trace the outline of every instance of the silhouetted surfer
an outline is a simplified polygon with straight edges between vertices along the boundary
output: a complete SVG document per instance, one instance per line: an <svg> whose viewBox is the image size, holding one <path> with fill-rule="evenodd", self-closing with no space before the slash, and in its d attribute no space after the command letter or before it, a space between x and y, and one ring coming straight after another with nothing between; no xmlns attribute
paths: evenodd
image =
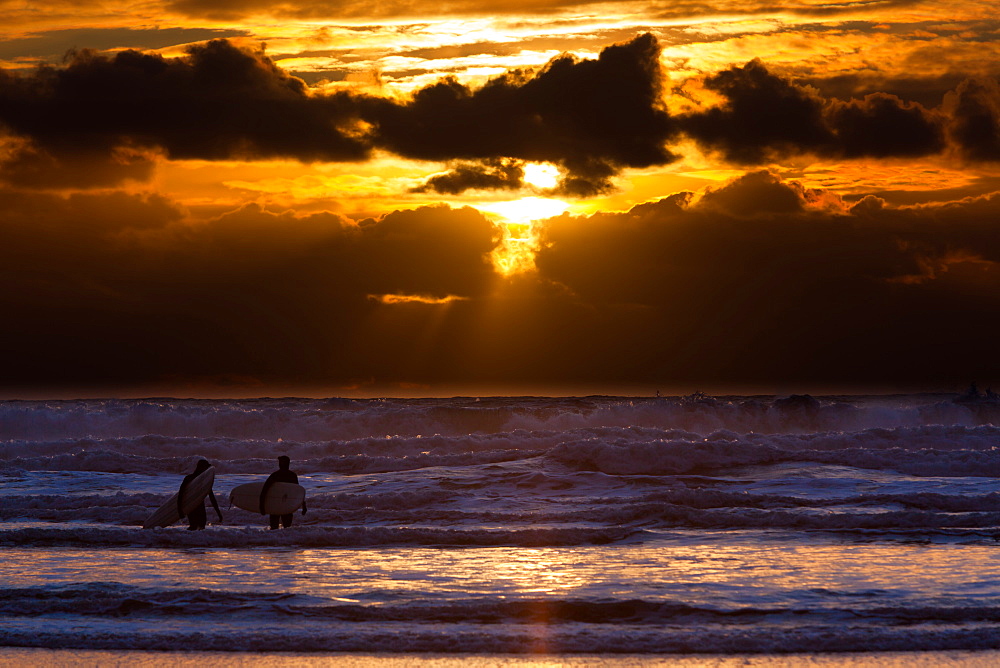
<svg viewBox="0 0 1000 668"><path fill-rule="evenodd" d="M261 490L260 499L260 513L265 514L264 502L268 490L274 483L282 482L298 484L297 474L289 469L290 463L290 457L283 455L277 458L279 466L279 469L271 474L266 480ZM279 521L282 528L287 528L291 526L293 514L278 515L274 514L269 515L270 525L270 529L274 530L279 528ZM303 498L302 507L302 515L306 514L306 504Z"/></svg>
<svg viewBox="0 0 1000 668"><path fill-rule="evenodd" d="M191 482L205 471L210 468L211 464L205 459L199 460L193 473L185 476L178 491L177 498L178 513L181 519L185 517L181 502L185 489ZM203 501L200 505L187 514L189 525L188 530L201 530L206 528L207 520L207 512ZM207 495L219 517L219 521L223 522L223 517L213 491L210 489Z"/></svg>

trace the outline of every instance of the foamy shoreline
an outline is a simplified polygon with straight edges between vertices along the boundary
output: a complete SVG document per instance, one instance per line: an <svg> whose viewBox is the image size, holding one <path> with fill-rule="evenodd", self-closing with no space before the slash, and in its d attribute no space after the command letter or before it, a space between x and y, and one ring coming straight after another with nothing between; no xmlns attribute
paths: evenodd
<svg viewBox="0 0 1000 668"><path fill-rule="evenodd" d="M175 667L234 666L253 668L319 667L352 668L375 665L385 668L483 668L495 666L513 666L517 668L537 668L558 666L624 668L632 666L666 665L683 668L789 668L807 666L826 668L850 668L872 666L892 668L934 668L945 665L958 668L982 668L1000 665L1000 651L868 652L828 654L795 654L779 655L757 654L697 655L478 655L267 653L188 652L161 652L106 650L59 650L0 647L0 664L8 668L32 668L43 665L53 668L88 666L170 666Z"/></svg>

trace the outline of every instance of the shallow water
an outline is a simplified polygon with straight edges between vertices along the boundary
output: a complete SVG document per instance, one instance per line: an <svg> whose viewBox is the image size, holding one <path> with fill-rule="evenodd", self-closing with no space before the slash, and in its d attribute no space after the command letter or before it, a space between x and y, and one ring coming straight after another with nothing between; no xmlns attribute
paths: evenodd
<svg viewBox="0 0 1000 668"><path fill-rule="evenodd" d="M627 668L660 665L682 668L862 668L872 666L884 668L935 668L945 665L955 668L991 668L1000 662L1000 653L991 651L899 652L832 654L752 655L671 655L668 659L652 655L567 655L551 656L485 655L467 654L460 657L428 654L421 655L282 653L255 653L251 654L208 652L186 653L172 652L0 649L0 661L12 668L33 668L39 665L61 668L84 666L128 666L134 668L169 665L179 668L205 666L239 666L245 668L310 668L317 666L340 668L355 668L376 665L382 668L486 668L497 666L520 668Z"/></svg>
<svg viewBox="0 0 1000 668"><path fill-rule="evenodd" d="M0 551L0 646L115 650L396 653L401 655L622 654L748 653L989 650L1000 648L1000 487L1000 436L993 404L959 405L943 396L808 398L518 398L385 401L308 400L0 402ZM266 532L264 517L226 506L228 489L267 475L282 452L290 455L308 494L308 511L289 530ZM172 493L200 456L217 467L215 487L226 520L199 533L176 527L142 531L141 522Z"/></svg>

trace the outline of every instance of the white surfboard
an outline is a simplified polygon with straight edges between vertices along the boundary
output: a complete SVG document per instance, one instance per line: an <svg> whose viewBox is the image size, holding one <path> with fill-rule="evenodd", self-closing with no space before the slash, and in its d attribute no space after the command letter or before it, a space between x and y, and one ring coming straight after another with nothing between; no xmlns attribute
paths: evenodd
<svg viewBox="0 0 1000 668"><path fill-rule="evenodd" d="M181 503L185 516L197 507L204 504L205 499L212 487L215 476L215 467L209 467L190 482L184 491L184 497ZM156 527L167 527L174 523L180 518L177 507L177 494L175 494L147 518L143 525L144 529Z"/></svg>
<svg viewBox="0 0 1000 668"><path fill-rule="evenodd" d="M279 515L290 514L303 505L305 497L305 490L301 485L283 482L272 483L268 490L264 505L265 514L274 514ZM231 504L248 511L256 513L260 513L260 496L264 481L240 485L233 489L229 498Z"/></svg>

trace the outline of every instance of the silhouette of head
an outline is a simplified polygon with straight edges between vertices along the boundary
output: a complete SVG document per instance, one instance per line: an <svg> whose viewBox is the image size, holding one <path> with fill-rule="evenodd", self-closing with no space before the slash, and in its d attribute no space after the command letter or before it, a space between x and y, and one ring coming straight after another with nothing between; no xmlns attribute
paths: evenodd
<svg viewBox="0 0 1000 668"><path fill-rule="evenodd" d="M200 459L197 464L194 473L200 473L206 470L211 467L210 462L204 459Z"/></svg>
<svg viewBox="0 0 1000 668"><path fill-rule="evenodd" d="M280 469L285 470L289 469L290 463L290 457L283 455L277 458Z"/></svg>

